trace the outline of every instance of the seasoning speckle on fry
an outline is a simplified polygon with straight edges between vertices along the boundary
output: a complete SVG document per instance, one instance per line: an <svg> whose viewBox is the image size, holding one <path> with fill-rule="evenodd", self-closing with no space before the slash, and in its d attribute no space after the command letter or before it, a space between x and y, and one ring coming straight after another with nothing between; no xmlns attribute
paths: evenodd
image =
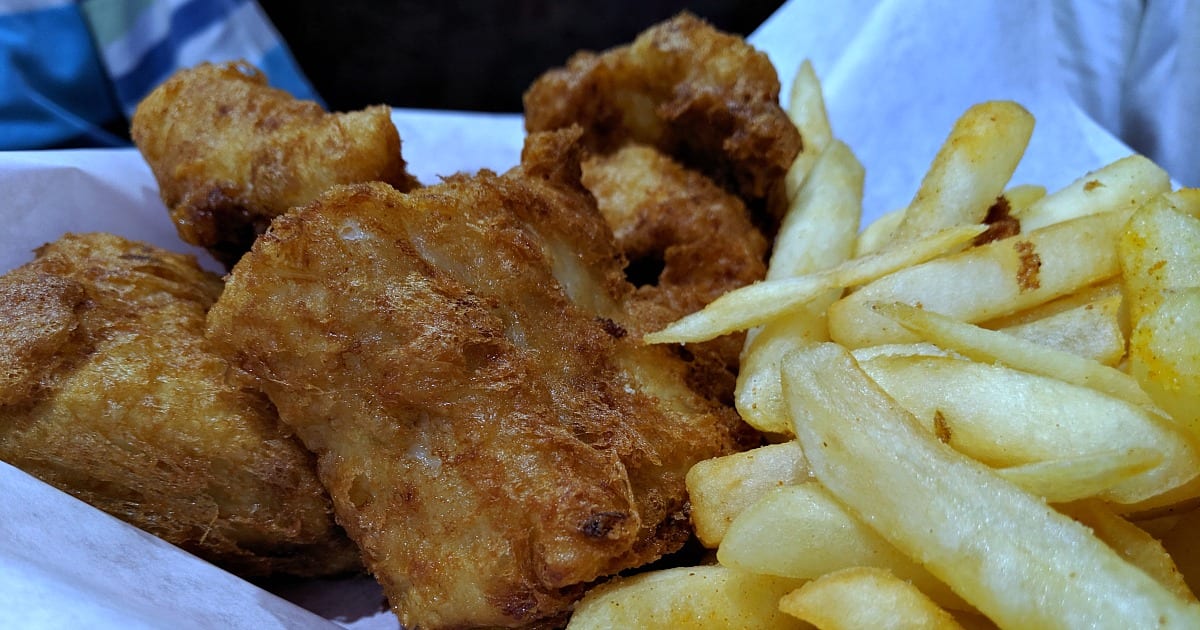
<svg viewBox="0 0 1200 630"><path fill-rule="evenodd" d="M1021 292L1031 291L1040 287L1039 275L1042 262L1032 243L1028 241L1020 241L1014 244L1019 257L1019 266L1016 277Z"/></svg>

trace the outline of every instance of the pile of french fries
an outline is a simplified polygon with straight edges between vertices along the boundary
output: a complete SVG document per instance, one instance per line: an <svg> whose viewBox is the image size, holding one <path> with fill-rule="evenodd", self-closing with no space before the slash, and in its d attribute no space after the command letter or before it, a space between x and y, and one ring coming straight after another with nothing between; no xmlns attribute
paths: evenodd
<svg viewBox="0 0 1200 630"><path fill-rule="evenodd" d="M1200 581L1200 478L1200 190L1174 190L1164 171L1140 155L1121 159L1049 195L1044 188L1008 184L1034 128L1031 115L1014 102L987 102L971 108L957 121L910 204L859 230L864 169L830 130L819 82L807 62L798 72L788 110L807 143L788 177L789 211L780 231L766 281L727 294L706 308L646 338L653 343L695 342L749 329L735 403L745 420L776 439L763 448L699 463L687 477L699 541L716 551L714 564L644 573L596 588L579 603L570 627L774 628L1143 627L1200 628L1200 607L1193 592Z"/></svg>

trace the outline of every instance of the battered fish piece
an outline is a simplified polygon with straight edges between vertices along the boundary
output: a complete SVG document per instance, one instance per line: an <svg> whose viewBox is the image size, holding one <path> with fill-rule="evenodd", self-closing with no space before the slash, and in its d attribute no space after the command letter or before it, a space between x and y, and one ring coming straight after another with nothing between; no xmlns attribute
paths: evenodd
<svg viewBox="0 0 1200 630"><path fill-rule="evenodd" d="M178 233L185 242L206 248L220 261L230 268L276 215L312 200L333 184L381 181L406 191L420 185L407 171L401 155L401 141L385 105L347 113L326 113L317 102L299 100L284 91L269 87L265 75L244 62L216 64L207 63L178 72L142 100L132 118L131 136L153 172Z"/></svg>
<svg viewBox="0 0 1200 630"><path fill-rule="evenodd" d="M406 194L375 184L336 187L311 205L281 216L232 271L224 294L209 315L209 339L272 399L306 446L318 455L320 476L333 497L335 509L406 628L553 626L564 622L573 601L596 579L647 563L681 547L690 534L684 476L694 462L748 446L756 437L731 410L690 389L691 367L666 348L645 346L626 333L624 302L632 293L622 274L623 261L590 196L580 186L576 131L528 138L522 166L502 176L486 171Z"/></svg>
<svg viewBox="0 0 1200 630"><path fill-rule="evenodd" d="M648 146L630 144L612 154L594 157L584 161L582 182L596 198L600 211L613 231L617 247L629 261L627 273L638 288L634 300L642 333L657 330L685 315L695 312L726 292L765 278L768 241L753 223L748 210L739 198L725 191L703 175L687 169ZM696 353L714 353L732 374L736 374L745 334L736 334L689 346Z"/></svg>
<svg viewBox="0 0 1200 630"><path fill-rule="evenodd" d="M769 59L736 36L722 33L688 12L644 31L632 44L601 53L581 52L570 58L566 67L554 69L539 77L524 94L525 125L530 132L560 129L576 123L586 129L586 144L597 153L610 153L631 140L654 146L689 167L700 170L722 186L737 193L753 205L775 194L802 144L800 135L779 105L779 80Z"/></svg>
<svg viewBox="0 0 1200 630"><path fill-rule="evenodd" d="M0 278L0 458L90 504L240 575L324 576L362 570L357 550L333 520L331 504L316 476L313 457L281 426L267 398L225 383L229 364L206 349L203 337L206 311L223 288L218 277L201 270L193 259L106 234L67 235L38 249L36 259Z"/></svg>

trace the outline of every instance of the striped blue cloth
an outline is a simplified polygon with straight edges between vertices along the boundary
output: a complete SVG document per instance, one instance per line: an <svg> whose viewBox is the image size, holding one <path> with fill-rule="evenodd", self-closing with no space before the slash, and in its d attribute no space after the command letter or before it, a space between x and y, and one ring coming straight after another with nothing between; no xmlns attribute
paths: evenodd
<svg viewBox="0 0 1200 630"><path fill-rule="evenodd" d="M0 150L77 146L127 146L127 121L140 99L175 71L205 61L246 60L264 71L271 84L304 99L320 100L257 1L247 0L0 0Z"/></svg>

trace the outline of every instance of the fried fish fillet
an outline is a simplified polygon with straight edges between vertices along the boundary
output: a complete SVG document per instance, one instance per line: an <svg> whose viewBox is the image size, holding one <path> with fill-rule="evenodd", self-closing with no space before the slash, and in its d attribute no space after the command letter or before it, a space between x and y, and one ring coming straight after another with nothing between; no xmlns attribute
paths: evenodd
<svg viewBox="0 0 1200 630"><path fill-rule="evenodd" d="M638 288L634 298L638 319L647 331L656 330L703 307L726 292L765 278L768 241L752 221L749 212L741 200L699 173L687 169L647 145L628 144L611 154L591 157L583 163L582 182L596 198L599 209L614 232L616 245L629 261L628 274ZM697 352L713 352L732 374L736 374L745 334L728 335L692 348Z"/></svg>
<svg viewBox="0 0 1200 630"><path fill-rule="evenodd" d="M336 187L311 205L281 216L234 269L222 297L209 314L209 335L215 346L271 397L282 417L315 454L338 515L406 628L560 625L586 584L677 550L690 534L684 476L694 462L747 446L755 437L732 411L689 388L692 368L666 348L641 345L623 327L630 290L622 275L623 261L590 196L580 186L576 134L566 132L531 136L520 167L503 175L458 176L408 194L375 184Z"/></svg>
<svg viewBox="0 0 1200 630"><path fill-rule="evenodd" d="M269 87L263 74L246 63L204 64L178 72L148 95L136 109L132 121L131 136L153 172L181 239L208 249L229 268L276 216L295 206L309 202L333 184L381 181L407 191L419 184L408 172L401 156L401 142L385 105L347 113L326 113L317 102L299 100L284 91Z"/></svg>
<svg viewBox="0 0 1200 630"><path fill-rule="evenodd" d="M778 103L780 84L770 60L738 37L720 32L687 12L644 31L630 44L601 53L581 52L570 58L566 66L549 71L536 80L524 94L525 124L530 132L560 129L576 123L586 129L586 144L597 153L610 153L631 140L656 147L689 167L699 170L753 204L775 194L802 144L801 137Z"/></svg>
<svg viewBox="0 0 1200 630"><path fill-rule="evenodd" d="M205 313L222 289L219 278L198 268L194 259L104 234L69 235L38 249L36 259L0 278L0 458L132 524L243 576L279 573L303 576L331 575L362 569L357 550L334 521L329 499L317 480L313 458L280 424L266 397L226 384L227 363L204 347Z"/></svg>

